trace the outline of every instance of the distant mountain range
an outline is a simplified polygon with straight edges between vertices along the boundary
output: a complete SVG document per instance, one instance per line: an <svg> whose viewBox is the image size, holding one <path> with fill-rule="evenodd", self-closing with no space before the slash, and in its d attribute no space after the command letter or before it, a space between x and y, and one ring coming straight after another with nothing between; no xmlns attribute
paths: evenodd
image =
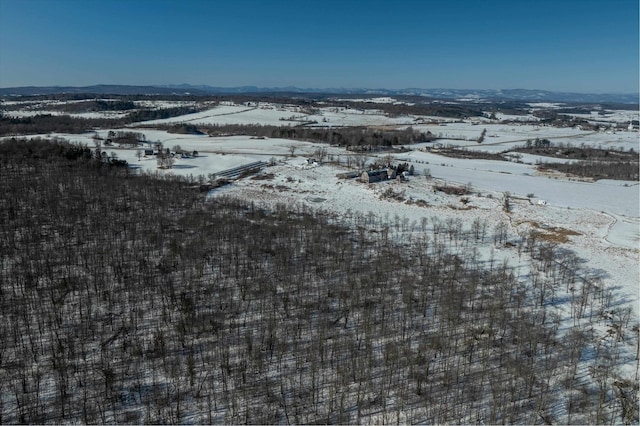
<svg viewBox="0 0 640 426"><path fill-rule="evenodd" d="M60 94L139 95L212 95L235 94L286 94L326 94L349 95L388 96L420 96L438 99L475 101L490 100L507 100L531 102L612 103L638 104L640 100L639 94L589 93L554 92L545 90L511 89L499 90L489 89L428 89L414 88L391 90L393 89L377 89L357 88L353 89L335 88L316 89L308 88L286 87L265 88L253 86L227 87L219 87L200 85L179 84L179 85L140 86L126 85L97 85L80 87L62 86L0 88L0 96L23 96Z"/></svg>

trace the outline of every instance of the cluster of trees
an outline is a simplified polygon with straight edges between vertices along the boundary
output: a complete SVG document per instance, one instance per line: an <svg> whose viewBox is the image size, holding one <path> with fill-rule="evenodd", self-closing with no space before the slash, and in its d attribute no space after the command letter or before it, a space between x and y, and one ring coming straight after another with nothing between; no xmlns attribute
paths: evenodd
<svg viewBox="0 0 640 426"><path fill-rule="evenodd" d="M135 147L142 143L146 143L146 137L144 133L135 132L129 131L109 131L107 135L107 140L111 143L115 143L120 145L131 146ZM94 137L94 141L98 144L100 139Z"/></svg>
<svg viewBox="0 0 640 426"><path fill-rule="evenodd" d="M482 151L463 148L452 146L446 146L448 147L432 148L431 152L444 156L453 158L472 159L481 159L501 161L509 161L505 158L503 153L499 153L486 151Z"/></svg>
<svg viewBox="0 0 640 426"><path fill-rule="evenodd" d="M9 157L5 161L9 161L15 156L22 156L27 159L45 162L53 160L58 161L62 158L70 161L74 164L79 163L95 168L99 169L105 166L116 167L122 168L126 170L128 163L124 160L119 160L115 154L109 156L106 152L101 150L100 144L93 150L83 145L69 144L67 140L58 137L48 138L35 137L30 139L13 137L2 142L1 152Z"/></svg>
<svg viewBox="0 0 640 426"><path fill-rule="evenodd" d="M37 137L35 138L11 138L0 142L0 151L3 156L1 164L5 167L11 166L17 159L21 161L32 161L36 162L41 161L45 164L50 158L59 163L63 159L73 162L93 159L95 154L88 147L81 145L71 144L62 138L45 138Z"/></svg>
<svg viewBox="0 0 640 426"><path fill-rule="evenodd" d="M156 159L158 168L163 169L171 169L175 162L174 154L170 150L169 148L163 148L162 144L159 144L157 148L158 150L156 155ZM174 148L174 153L181 152L181 148L177 144Z"/></svg>
<svg viewBox="0 0 640 426"><path fill-rule="evenodd" d="M514 149L514 151L526 152L533 153L537 153L546 152L550 154L554 151L548 150L552 145L550 140L546 138L537 138L533 140L527 140L525 145L526 146Z"/></svg>
<svg viewBox="0 0 640 426"><path fill-rule="evenodd" d="M504 221L494 227L476 218L467 229L461 220L425 218L419 223L354 214L343 221L322 212L278 206L267 211L246 201L222 198L207 202L190 181L130 175L125 169L98 168L85 153L71 160L62 144L0 143L0 262L0 358L2 365L0 423L26 423L180 423L415 423L638 423L637 382L619 376L615 368L637 337L628 310L622 309L597 276L581 268L578 258L533 234L513 240ZM518 277L507 264L478 256L477 244L503 245L515 241L522 256L530 259L530 274ZM612 332L603 336L596 334L602 327Z"/></svg>
<svg viewBox="0 0 640 426"><path fill-rule="evenodd" d="M199 134L203 134L196 125L189 123L180 123L168 127L167 130L168 133L183 134L193 134L197 135Z"/></svg>

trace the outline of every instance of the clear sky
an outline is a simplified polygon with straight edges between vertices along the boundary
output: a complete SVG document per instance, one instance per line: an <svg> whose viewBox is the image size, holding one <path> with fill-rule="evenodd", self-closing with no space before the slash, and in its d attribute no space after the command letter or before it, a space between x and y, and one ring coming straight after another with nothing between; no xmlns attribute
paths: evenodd
<svg viewBox="0 0 640 426"><path fill-rule="evenodd" d="M0 0L0 87L59 85L81 86L96 84L203 84L226 87L248 85L267 87L297 86L303 88L405 88L540 89L557 91L637 93L639 89L639 2L633 0L279 0Z"/></svg>

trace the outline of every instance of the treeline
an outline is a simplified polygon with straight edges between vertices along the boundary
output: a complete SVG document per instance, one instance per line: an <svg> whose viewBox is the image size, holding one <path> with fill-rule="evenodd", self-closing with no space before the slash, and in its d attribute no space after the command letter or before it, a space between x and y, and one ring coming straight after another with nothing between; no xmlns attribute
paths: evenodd
<svg viewBox="0 0 640 426"><path fill-rule="evenodd" d="M281 138L305 141L319 142L343 146L364 148L369 147L388 147L437 140L431 132L420 132L410 127L403 130L382 130L360 127L322 128L279 126L247 125L216 125L214 126L198 126L198 128L212 136L245 135L260 137Z"/></svg>
<svg viewBox="0 0 640 426"><path fill-rule="evenodd" d="M47 105L46 109L57 110L70 113L92 112L113 111L129 111L137 108L134 102L129 100L108 100L97 99L93 100L89 100L81 102L71 102L53 105Z"/></svg>
<svg viewBox="0 0 640 426"><path fill-rule="evenodd" d="M476 108L467 106L447 104L436 102L421 102L412 104L400 103L380 103L356 101L349 101L341 100L339 101L325 101L323 104L324 107L330 106L341 107L347 106L352 109L373 110L379 110L391 117L396 117L406 115L413 115L434 116L454 118L480 117L485 115L481 107Z"/></svg>
<svg viewBox="0 0 640 426"><path fill-rule="evenodd" d="M107 138L105 141L105 145L109 145L113 143L123 146L135 147L146 142L146 137L144 133L135 132L127 131L109 131L107 134ZM96 134L93 138L94 142L97 146L101 146L103 139Z"/></svg>
<svg viewBox="0 0 640 426"><path fill-rule="evenodd" d="M0 360L2 364L0 423L343 423L638 423L637 383L618 374L616 366L624 359L626 347L637 345L629 310L623 309L595 274L581 268L579 258L533 234L517 239L509 235L507 222L491 225L476 218L467 228L461 220L424 218L421 223L354 215L346 223L321 212L281 206L265 210L247 201L219 198L206 202L191 181L130 175L125 169L96 168L91 159L68 159L61 144L0 142L0 262ZM518 278L506 263L478 257L477 245L516 245L530 272Z"/></svg>
<svg viewBox="0 0 640 426"><path fill-rule="evenodd" d="M619 161L640 162L640 155L632 149L627 150L619 149L597 148L586 146L573 146L572 144L556 143L552 143L547 139L541 139L537 139L527 141L525 146L514 148L512 151L558 158L580 160L607 161Z"/></svg>
<svg viewBox="0 0 640 426"><path fill-rule="evenodd" d="M93 118L79 118L66 115L55 116L50 114L43 114L30 117L14 118L4 116L0 118L0 136L13 136L35 134L62 133L79 134L97 128L103 128L118 127L123 124L123 120L119 119Z"/></svg>
<svg viewBox="0 0 640 426"><path fill-rule="evenodd" d="M200 101L217 100L216 96L207 96L176 94L109 94L105 93L101 94L91 93L53 93L51 94L25 96L20 96L20 101L34 102L53 100L62 102L79 101L88 101L95 100L98 95L101 98L125 102L146 101Z"/></svg>
<svg viewBox="0 0 640 426"><path fill-rule="evenodd" d="M115 128L142 121L168 118L198 112L198 108L186 106L160 109L138 109L121 118L94 118L74 117L67 115L60 115L42 114L29 117L16 118L4 116L0 116L0 136L5 136L54 133L65 133L78 134L99 128Z"/></svg>
<svg viewBox="0 0 640 426"><path fill-rule="evenodd" d="M472 108L464 106L450 105L434 103L432 104L420 104L416 105L396 104L383 104L382 110L391 117L395 117L405 115L417 115L434 116L454 118L482 117L485 113L479 108ZM356 106L362 107L361 102ZM380 104L374 104L379 107Z"/></svg>
<svg viewBox="0 0 640 426"><path fill-rule="evenodd" d="M182 106L178 107L174 107L158 109L141 109L131 112L127 117L130 123L169 118L194 113L200 111L201 109L191 106Z"/></svg>
<svg viewBox="0 0 640 426"><path fill-rule="evenodd" d="M636 181L640 181L639 166L639 162L619 161L612 162L592 161L584 161L586 162L563 163L543 163L537 167L542 170L553 170L581 177L596 179L607 179Z"/></svg>
<svg viewBox="0 0 640 426"><path fill-rule="evenodd" d="M29 139L25 138L11 138L0 142L0 147L2 166L11 168L19 166L25 162L30 162L34 160L41 160L44 164L48 161L60 162L62 158L69 161L88 160L93 159L93 152L88 147L69 143L65 139L53 138L47 139L38 137ZM88 164L86 161L81 164Z"/></svg>

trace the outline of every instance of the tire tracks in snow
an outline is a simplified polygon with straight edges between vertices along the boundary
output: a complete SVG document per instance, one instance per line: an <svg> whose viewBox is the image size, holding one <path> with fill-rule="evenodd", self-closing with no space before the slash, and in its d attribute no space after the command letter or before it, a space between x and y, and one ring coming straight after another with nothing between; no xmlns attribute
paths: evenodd
<svg viewBox="0 0 640 426"><path fill-rule="evenodd" d="M606 233L602 240L610 245L610 246L618 248L637 250L639 249L637 241L636 242L635 247L629 245L621 244L621 242L616 242L611 240L611 236L613 232L615 226L620 224L620 222L626 223L632 225L636 224L636 228L639 232L635 237L637 238L640 234L640 230L638 227L640 226L640 218L629 218L602 211L601 214L602 214L612 219L607 228Z"/></svg>

